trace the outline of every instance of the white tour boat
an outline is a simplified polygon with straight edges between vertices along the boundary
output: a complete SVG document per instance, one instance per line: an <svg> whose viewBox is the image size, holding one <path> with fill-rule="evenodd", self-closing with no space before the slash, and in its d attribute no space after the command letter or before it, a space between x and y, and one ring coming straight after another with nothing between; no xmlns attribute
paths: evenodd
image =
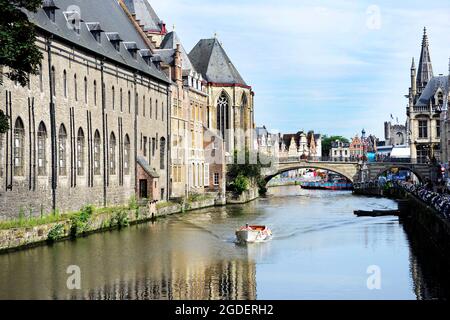
<svg viewBox="0 0 450 320"><path fill-rule="evenodd" d="M240 228L241 229L236 230L236 235L238 242L245 243L263 242L266 241L270 240L272 238L272 234L271 230L267 227L265 226L249 225L247 223L247 225Z"/></svg>

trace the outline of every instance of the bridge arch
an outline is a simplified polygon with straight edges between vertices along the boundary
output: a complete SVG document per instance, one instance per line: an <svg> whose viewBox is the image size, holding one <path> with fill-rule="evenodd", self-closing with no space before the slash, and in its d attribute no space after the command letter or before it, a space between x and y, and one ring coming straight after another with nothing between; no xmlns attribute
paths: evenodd
<svg viewBox="0 0 450 320"><path fill-rule="evenodd" d="M426 178L423 174L411 166L398 164L391 164L393 165L384 166L383 168L379 169L374 173L371 173L372 180L376 180L383 174L393 169L405 170L411 172L418 178L420 182L424 182Z"/></svg>
<svg viewBox="0 0 450 320"><path fill-rule="evenodd" d="M356 169L352 170L338 168L333 166L329 166L325 164L324 165L313 163L305 163L303 164L299 164L280 167L275 173L268 174L265 178L265 182L268 183L272 179L277 176L285 172L301 169L316 169L323 170L335 173L340 175L346 178L353 184L356 179L356 173L357 173Z"/></svg>

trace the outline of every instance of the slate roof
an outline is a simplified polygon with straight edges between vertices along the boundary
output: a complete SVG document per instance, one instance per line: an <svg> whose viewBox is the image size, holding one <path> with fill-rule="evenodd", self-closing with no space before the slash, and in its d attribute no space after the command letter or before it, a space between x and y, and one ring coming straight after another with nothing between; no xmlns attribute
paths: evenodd
<svg viewBox="0 0 450 320"><path fill-rule="evenodd" d="M439 76L437 77L433 77L428 83L422 93L420 97L416 102L416 106L429 106L430 101L435 95L438 89L440 88L443 90L444 94L444 98L448 96L449 84L448 77L446 76ZM444 101L444 105L446 105L445 103Z"/></svg>
<svg viewBox="0 0 450 320"><path fill-rule="evenodd" d="M182 70L195 70L178 36L176 32L172 31L165 36L160 46L161 49L172 49L172 50L176 49L178 43L179 44L180 44L181 55L182 61ZM172 60L173 62L173 58L172 56Z"/></svg>
<svg viewBox="0 0 450 320"><path fill-rule="evenodd" d="M204 39L200 40L188 55L193 65L198 72L202 74L203 78L212 83L225 84L237 84L247 86L247 85L233 64L220 43L216 38L211 39Z"/></svg>
<svg viewBox="0 0 450 320"><path fill-rule="evenodd" d="M53 0L54 5L58 8L55 12L55 24L50 20L43 9L39 9L36 13L26 12L29 18L38 28L78 47L105 57L111 60L138 70L165 82L169 81L165 74L156 68L156 66L147 64L145 60L138 54L135 60L122 42L120 45L120 51L117 51L109 40L107 34L112 38L124 40L124 42L135 43L136 48L145 49L149 49L141 36L135 28L129 18L116 0L87 1L79 0ZM64 11L74 6L79 8L81 18L79 34L69 27ZM87 23L95 23L95 28L103 30L100 37L100 42L97 42L88 28Z"/></svg>
<svg viewBox="0 0 450 320"><path fill-rule="evenodd" d="M137 162L144 170L147 174L153 178L159 178L159 175L155 169L151 168L147 161L144 157L140 156L137 156Z"/></svg>
<svg viewBox="0 0 450 320"><path fill-rule="evenodd" d="M122 0L130 12L134 15L136 20L138 20L139 24L143 25L144 31L155 32L161 33L163 30L163 23L151 6L148 0Z"/></svg>
<svg viewBox="0 0 450 320"><path fill-rule="evenodd" d="M433 71L430 54L428 37L426 32L426 28L424 28L424 33L422 42L422 46L420 59L418 67L417 80L417 85L419 88L423 86L430 81L433 76Z"/></svg>

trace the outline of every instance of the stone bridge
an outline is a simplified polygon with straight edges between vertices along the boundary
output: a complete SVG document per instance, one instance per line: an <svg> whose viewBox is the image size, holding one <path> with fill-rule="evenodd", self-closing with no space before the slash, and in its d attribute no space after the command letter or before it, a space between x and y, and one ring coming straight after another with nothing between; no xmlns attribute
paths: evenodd
<svg viewBox="0 0 450 320"><path fill-rule="evenodd" d="M353 183L357 182L373 180L385 172L393 168L405 169L412 172L422 181L428 178L435 181L436 173L436 167L428 164L423 164L388 162L383 162L367 163L363 164L358 162L336 161L297 159L280 159L269 168L265 168L262 172L267 183L276 176L284 172L300 169L318 169L325 170L339 174L346 178Z"/></svg>

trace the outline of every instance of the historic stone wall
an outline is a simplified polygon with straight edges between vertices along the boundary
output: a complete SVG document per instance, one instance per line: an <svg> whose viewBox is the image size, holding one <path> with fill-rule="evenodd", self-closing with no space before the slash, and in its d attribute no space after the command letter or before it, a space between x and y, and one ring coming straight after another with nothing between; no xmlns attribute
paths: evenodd
<svg viewBox="0 0 450 320"><path fill-rule="evenodd" d="M20 212L35 216L51 213L53 202L52 183L55 187L55 208L63 212L77 210L86 204L93 204L97 206L123 204L135 193L135 155L144 155L160 174L159 186L167 195L168 139L167 131L169 90L166 84L157 82L148 76L137 76L132 70L100 60L94 56L52 39L50 57L47 52L48 46L44 37L37 37L37 44L43 53L41 75L30 76L30 86L24 88L6 79L0 89L0 109L9 115L11 120L9 133L2 135L0 153L0 220L17 218ZM17 144L22 151L22 173L14 169L14 154ZM52 126L50 100L51 94L50 83L51 77L55 83L53 99L54 105L55 122ZM17 119L21 121L24 129L20 143L13 135ZM54 159L55 175L52 175L52 155ZM11 106L10 111L6 102L10 94ZM164 157L164 166L160 165L160 156ZM52 151L52 137L56 147ZM29 106L29 100L31 105L34 98L34 108ZM147 137L147 144L143 144L144 137ZM102 75L104 86L102 91Z"/></svg>

